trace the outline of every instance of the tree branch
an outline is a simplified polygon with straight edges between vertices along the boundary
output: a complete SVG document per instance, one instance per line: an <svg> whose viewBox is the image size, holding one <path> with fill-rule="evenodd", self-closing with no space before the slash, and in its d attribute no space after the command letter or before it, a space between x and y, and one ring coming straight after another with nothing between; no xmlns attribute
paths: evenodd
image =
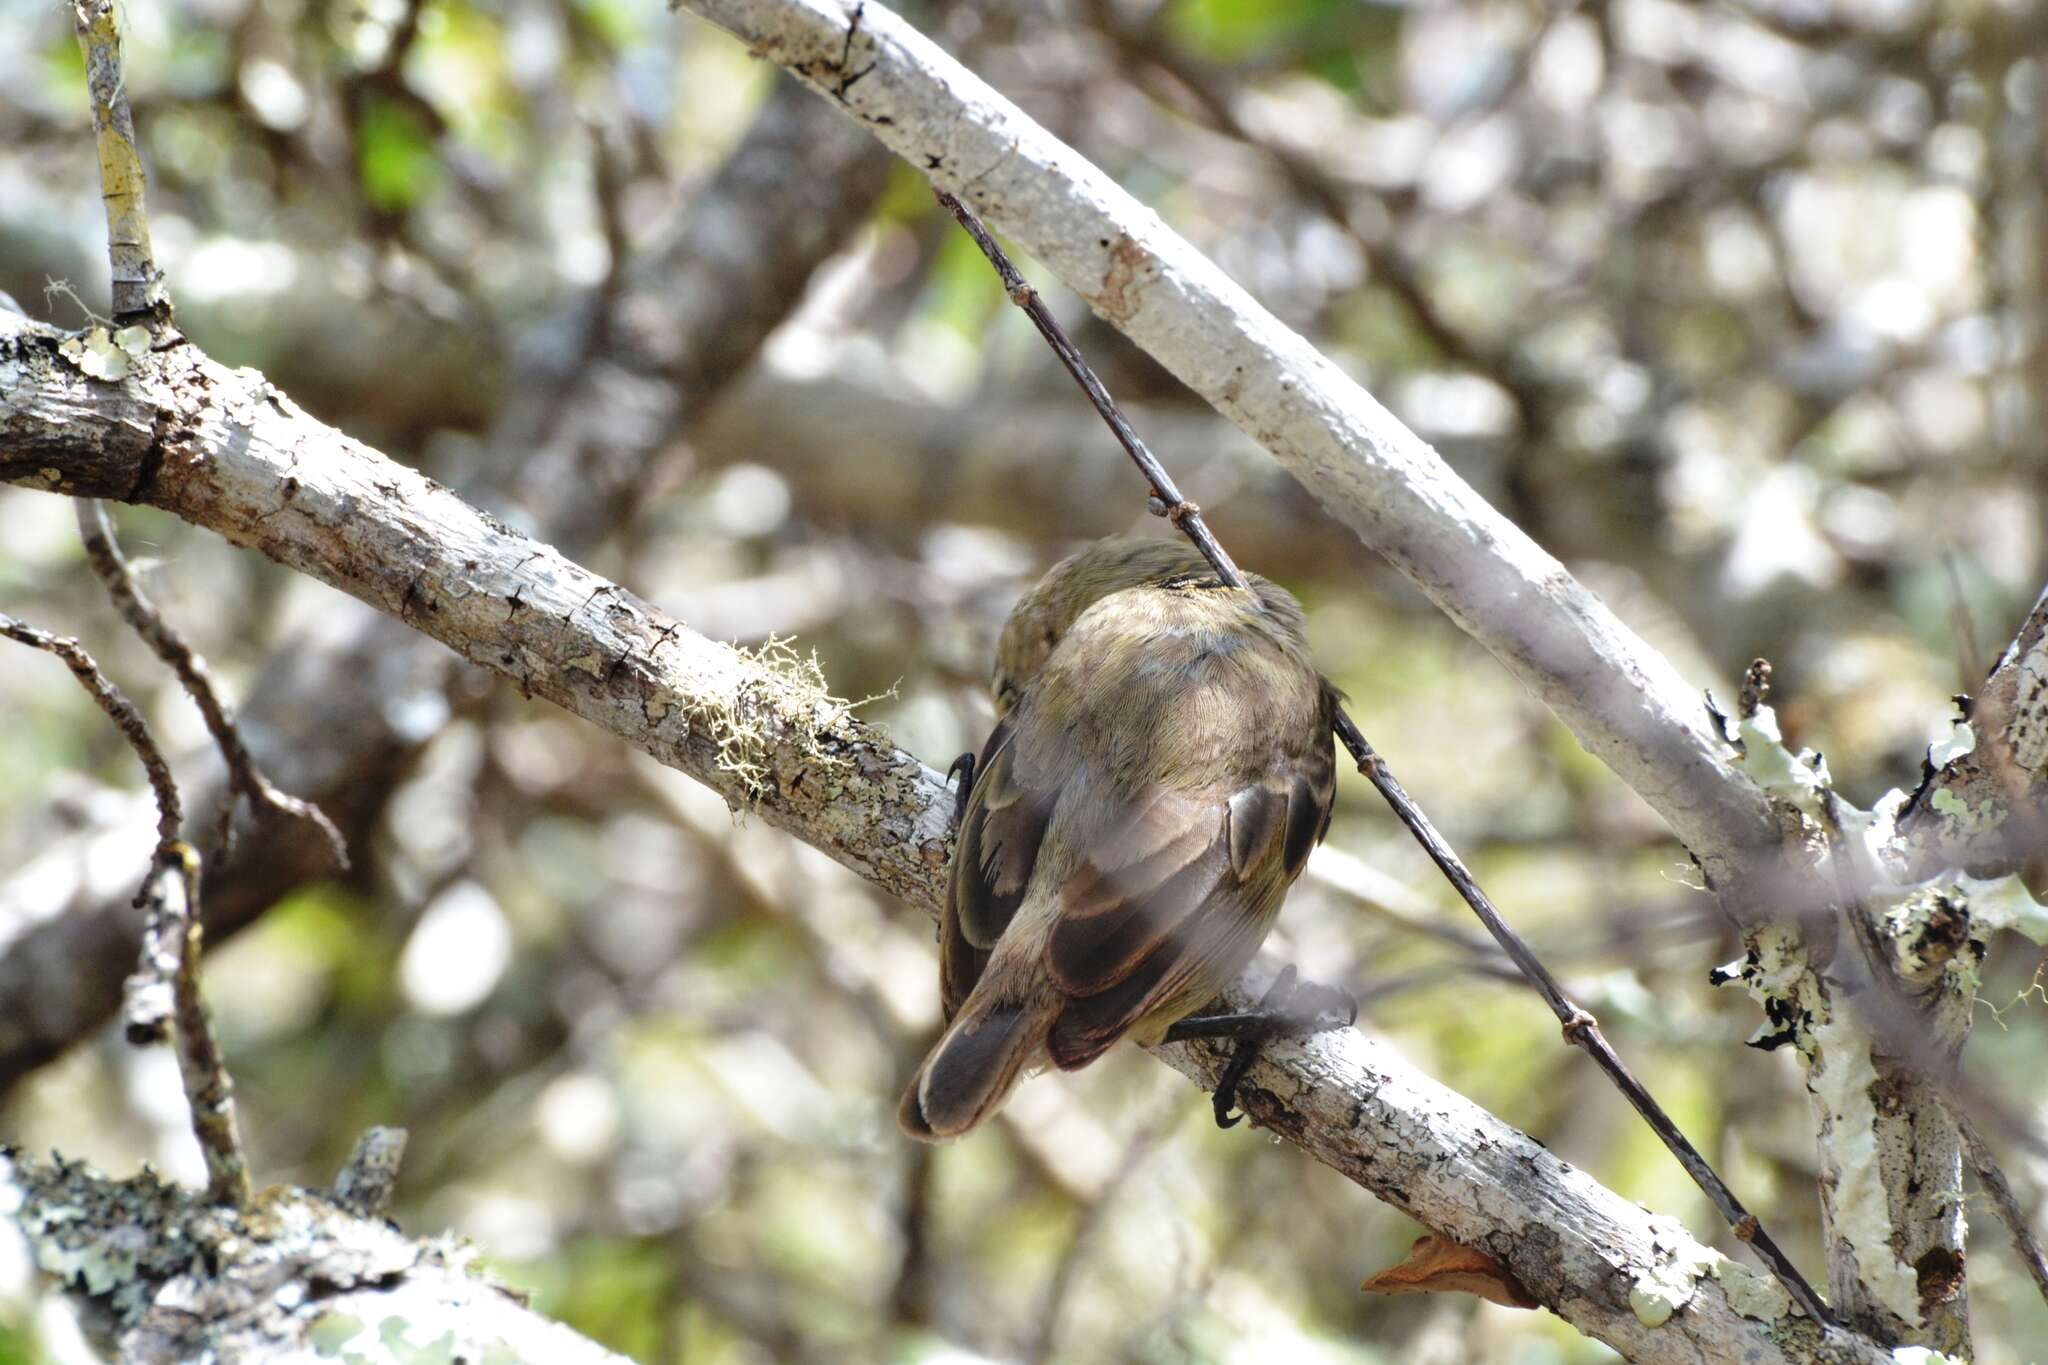
<svg viewBox="0 0 2048 1365"><path fill-rule="evenodd" d="M2044 590L2010 645L2005 649L1966 713L1967 745L1960 729L1950 757L1938 765L1930 757L1921 786L1900 814L1901 880L1918 880L1951 866L1989 875L2030 863L2029 880L2039 892L2048 884L2048 784L2048 588Z"/></svg>
<svg viewBox="0 0 2048 1365"><path fill-rule="evenodd" d="M120 385L89 380L60 354L55 330L31 326L0 349L0 466L18 469L17 452L35 452L24 481L78 495L141 487L144 499L351 593L702 781L891 892L933 913L943 890L953 798L938 775L831 699L813 673L708 641L636 597L463 503L451 492L308 417L254 373L224 369L187 344L143 357ZM1775 1283L1696 1242L1671 1220L1654 1218L1357 1033L1272 1044L1243 1091L1249 1112L1329 1165L1448 1236L1496 1255L1539 1299L1575 1326L1637 1360L1882 1360L1876 1347L1799 1317ZM1221 1050L1187 1044L1161 1051L1182 1072L1213 1086ZM1244 1000L1263 991L1256 971L1232 989Z"/></svg>

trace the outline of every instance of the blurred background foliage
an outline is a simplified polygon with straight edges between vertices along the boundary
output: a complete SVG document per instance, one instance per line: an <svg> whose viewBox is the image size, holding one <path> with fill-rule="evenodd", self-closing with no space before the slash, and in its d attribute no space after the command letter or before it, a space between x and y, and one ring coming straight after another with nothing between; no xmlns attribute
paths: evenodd
<svg viewBox="0 0 2048 1365"><path fill-rule="evenodd" d="M1353 374L1697 680L1721 689L1758 653L1776 661L1782 715L1859 802L1906 784L2043 582L2048 5L2041 0L1063 0L974 0L909 15L1161 213ZM353 786L354 871L297 877L209 960L260 1178L321 1184L368 1123L412 1130L397 1216L409 1230L458 1229L547 1311L642 1361L1579 1361L1607 1355L1549 1317L1456 1300L1363 1297L1357 1281L1403 1254L1416 1227L1287 1147L1211 1126L1202 1096L1137 1054L1027 1085L991 1131L935 1153L898 1139L891 1107L937 1016L930 924L702 790L560 715L465 673L440 692L394 692L403 762ZM586 325L669 223L720 219L735 251L778 229L712 178L771 101L778 78L721 34L646 0L127 0L128 80L151 173L155 235L185 330L219 359L257 367L311 412L539 527L546 517L499 497L530 453L504 416L548 374L602 364L620 329ZM746 304L766 344L643 446L630 494L578 552L715 638L797 637L839 691L935 767L981 740L992 636L1019 588L1075 541L1147 523L1122 458L916 175L898 166L842 196L823 266ZM1483 654L1232 431L1055 287L1052 300L1236 555L1305 599L1319 656L1391 763L1699 1143L1809 1268L1818 1265L1808 1111L1788 1060L1742 1048L1756 1011L1704 978L1737 948L1656 820ZM1347 780L1327 856L1293 896L1270 951L1361 994L1365 1028L1609 1184L1728 1247L1700 1196L1492 955L1364 784ZM86 898L125 896L149 844L129 754L55 662L20 655L0 673L0 959ZM102 228L78 53L61 5L0 2L0 288L62 323L104 306ZM335 595L152 512L119 517L151 590L243 699L350 608ZM0 1135L103 1164L198 1172L169 1055L129 1051L104 1027L5 1088ZM0 489L0 606L83 638L205 774L198 718L99 598L60 500ZM2037 1105L2045 1020L2038 956L2014 941L1994 952L1970 1064L2019 1106ZM2048 1316L1983 1218L1970 1267L1981 1361L2036 1359ZM75 1328L0 1239L0 1362L83 1359Z"/></svg>

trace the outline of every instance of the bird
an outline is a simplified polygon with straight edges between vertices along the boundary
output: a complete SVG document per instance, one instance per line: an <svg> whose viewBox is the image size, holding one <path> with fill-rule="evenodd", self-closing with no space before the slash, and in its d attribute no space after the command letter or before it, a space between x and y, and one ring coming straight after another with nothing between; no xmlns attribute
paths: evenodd
<svg viewBox="0 0 2048 1365"><path fill-rule="evenodd" d="M1085 1067L1126 1036L1143 1045L1193 1036L1242 1038L1229 1092L1263 1036L1331 1025L1330 992L1255 1012L1194 1017L1255 955L1312 849L1327 833L1334 801L1333 723L1339 695L1312 663L1301 605L1284 589L1254 574L1230 587L1194 547L1178 540L1110 537L1060 561L1014 608L1000 635L991 683L998 719L978 758L963 754L958 837L940 920L940 996L946 1027L909 1082L897 1114L905 1134L929 1142L961 1137L994 1115L1027 1071ZM1226 1127L1232 1095L1218 1085L1216 1117Z"/></svg>

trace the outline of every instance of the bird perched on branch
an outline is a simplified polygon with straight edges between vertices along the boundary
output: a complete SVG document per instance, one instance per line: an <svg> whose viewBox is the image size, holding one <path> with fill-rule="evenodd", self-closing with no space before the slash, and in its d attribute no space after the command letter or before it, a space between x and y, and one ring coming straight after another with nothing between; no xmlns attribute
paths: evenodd
<svg viewBox="0 0 2048 1365"><path fill-rule="evenodd" d="M960 832L940 928L942 1001L948 1026L911 1081L898 1112L905 1133L927 1141L960 1136L993 1115L1025 1072L1047 1062L1068 1071L1088 1064L1125 1036L1146 1044L1189 1037L1240 1037L1239 1055L1217 1092L1216 1114L1225 1127L1235 1085L1260 1038L1325 1025L1333 992L1291 987L1291 999L1253 1012L1189 1017L1247 965L1271 927L1283 898L1330 822L1334 784L1332 725L1337 696L1311 662L1300 605L1286 590L1253 575L1250 590L1226 586L1199 553L1182 541L1108 539L1058 563L1013 611L1001 635L992 683L999 720L978 761L965 754Z"/></svg>

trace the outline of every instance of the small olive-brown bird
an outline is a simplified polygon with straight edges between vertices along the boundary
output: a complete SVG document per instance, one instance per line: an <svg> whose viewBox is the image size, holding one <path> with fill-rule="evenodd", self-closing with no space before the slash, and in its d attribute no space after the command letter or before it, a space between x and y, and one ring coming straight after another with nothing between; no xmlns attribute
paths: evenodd
<svg viewBox="0 0 2048 1365"><path fill-rule="evenodd" d="M993 681L998 722L974 768L940 925L941 995L948 1026L909 1084L898 1115L906 1134L932 1142L965 1134L995 1113L1024 1073L1047 1062L1067 1071L1088 1064L1125 1036L1150 1044L1217 994L1252 958L1332 815L1334 692L1311 662L1300 605L1285 589L1249 574L1250 590L1228 587L1194 548L1178 540L1108 539L1062 561L1016 606L1001 635Z"/></svg>

